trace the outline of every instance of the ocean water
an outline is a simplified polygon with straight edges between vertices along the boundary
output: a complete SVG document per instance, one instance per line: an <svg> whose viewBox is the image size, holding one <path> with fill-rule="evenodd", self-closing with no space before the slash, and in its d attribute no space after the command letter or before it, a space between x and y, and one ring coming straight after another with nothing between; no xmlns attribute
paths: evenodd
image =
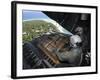
<svg viewBox="0 0 100 80"><path fill-rule="evenodd" d="M33 20L37 19L35 20L44 19L50 19L48 16L41 11L37 11L29 10L23 10L22 13L22 20L28 20L35 19Z"/></svg>

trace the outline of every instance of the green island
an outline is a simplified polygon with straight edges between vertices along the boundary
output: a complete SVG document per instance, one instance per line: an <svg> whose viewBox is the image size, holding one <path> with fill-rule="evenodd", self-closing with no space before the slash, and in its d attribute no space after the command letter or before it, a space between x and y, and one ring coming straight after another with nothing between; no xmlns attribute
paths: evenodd
<svg viewBox="0 0 100 80"><path fill-rule="evenodd" d="M54 32L58 32L58 31L55 25L52 24L52 23L41 20L32 20L30 21L23 21L22 26L23 24L23 30L22 28L23 32L22 30L23 34L22 32L23 42L31 41L33 38L36 38L44 34Z"/></svg>

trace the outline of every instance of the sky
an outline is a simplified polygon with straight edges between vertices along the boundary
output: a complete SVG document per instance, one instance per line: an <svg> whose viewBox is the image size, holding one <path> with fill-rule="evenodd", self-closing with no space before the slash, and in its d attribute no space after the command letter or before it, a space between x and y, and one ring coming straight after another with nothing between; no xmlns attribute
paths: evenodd
<svg viewBox="0 0 100 80"><path fill-rule="evenodd" d="M22 15L22 19L24 20L37 19L35 20L40 19L51 19L49 17L42 12L40 11L27 10L23 10Z"/></svg>

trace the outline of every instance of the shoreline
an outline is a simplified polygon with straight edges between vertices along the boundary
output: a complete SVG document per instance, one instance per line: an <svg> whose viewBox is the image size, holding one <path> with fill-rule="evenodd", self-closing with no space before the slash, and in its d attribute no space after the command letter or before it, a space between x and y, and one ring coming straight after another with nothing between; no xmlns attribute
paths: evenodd
<svg viewBox="0 0 100 80"><path fill-rule="evenodd" d="M41 20L51 23L56 26L57 29L62 33L73 35L73 34L64 28L58 23L55 21L51 19L44 19L40 18L42 19L34 19L22 20L22 22L30 21Z"/></svg>

